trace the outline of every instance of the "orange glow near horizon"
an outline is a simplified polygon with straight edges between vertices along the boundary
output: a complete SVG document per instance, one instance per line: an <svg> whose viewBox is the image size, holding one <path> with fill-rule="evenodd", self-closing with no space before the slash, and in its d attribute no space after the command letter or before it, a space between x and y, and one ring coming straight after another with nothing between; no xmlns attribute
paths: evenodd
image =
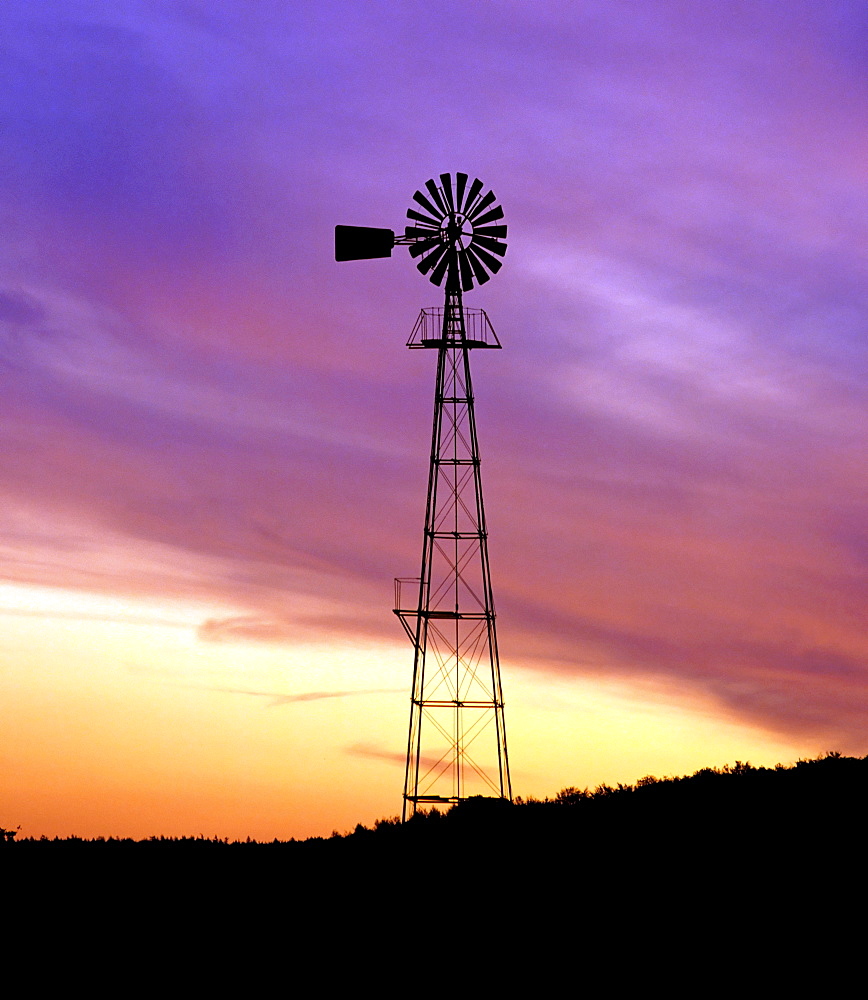
<svg viewBox="0 0 868 1000"><path fill-rule="evenodd" d="M4 750L5 791L3 824L21 827L22 836L96 836L203 835L266 840L329 834L399 813L411 657L406 646L359 642L287 644L204 642L194 631L204 609L7 585L1 591L7 664L0 678L0 716L4 731L14 735ZM716 715L706 704L677 704L663 686L571 680L504 662L508 729L515 794L525 797L554 795L563 786L635 781L645 773L674 774L748 757L756 764L796 759L805 749Z"/></svg>

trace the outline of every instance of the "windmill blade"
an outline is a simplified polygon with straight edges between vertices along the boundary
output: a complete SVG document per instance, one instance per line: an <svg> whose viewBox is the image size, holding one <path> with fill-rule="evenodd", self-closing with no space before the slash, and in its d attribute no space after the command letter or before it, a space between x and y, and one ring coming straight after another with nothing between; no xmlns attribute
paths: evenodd
<svg viewBox="0 0 868 1000"><path fill-rule="evenodd" d="M430 276L430 280L438 286L442 283L443 277L445 276L447 268L454 265L454 254L450 253L446 253L441 260Z"/></svg>
<svg viewBox="0 0 868 1000"><path fill-rule="evenodd" d="M434 219L430 219L418 212L412 209L408 209L407 216L415 221L420 222L433 228L434 229L439 230L440 226L440 222Z"/></svg>
<svg viewBox="0 0 868 1000"><path fill-rule="evenodd" d="M502 257L506 252L506 244L498 242L485 236L477 236L475 233L472 242L475 248L480 246Z"/></svg>
<svg viewBox="0 0 868 1000"><path fill-rule="evenodd" d="M482 235L494 238L501 238L505 239L507 235L507 231L508 227L506 225L500 226L492 226L481 228L474 225L474 235Z"/></svg>
<svg viewBox="0 0 868 1000"><path fill-rule="evenodd" d="M440 192L437 187L433 179L429 179L425 184L434 202L441 210L441 218L447 214L448 212Z"/></svg>
<svg viewBox="0 0 868 1000"><path fill-rule="evenodd" d="M483 187L483 183L477 177L471 186L463 211L465 215L469 216L470 211L471 211L478 196Z"/></svg>
<svg viewBox="0 0 868 1000"><path fill-rule="evenodd" d="M473 222L475 230L476 224L483 225L489 222L492 222L503 217L503 210L501 206L496 206L495 208L481 216L474 218Z"/></svg>
<svg viewBox="0 0 868 1000"><path fill-rule="evenodd" d="M452 287L456 287L460 280L459 258L455 254L450 261L447 281L451 284Z"/></svg>
<svg viewBox="0 0 868 1000"><path fill-rule="evenodd" d="M461 282L463 291L470 291L473 287L473 272L470 264L466 257L466 252L461 252L458 257L460 268Z"/></svg>
<svg viewBox="0 0 868 1000"><path fill-rule="evenodd" d="M502 267L502 262L482 248L474 244L473 250L492 273L496 273Z"/></svg>
<svg viewBox="0 0 868 1000"><path fill-rule="evenodd" d="M472 247L468 247L465 251L466 256L469 261L475 275L477 282L481 285L490 280L490 277L482 263L475 253Z"/></svg>
<svg viewBox="0 0 868 1000"><path fill-rule="evenodd" d="M429 239L411 244L408 248L411 256L415 258L424 254L430 251L436 247L442 245L440 239Z"/></svg>
<svg viewBox="0 0 868 1000"><path fill-rule="evenodd" d="M462 212L464 194L468 178L467 174L458 172L456 175L456 183L455 208L458 212Z"/></svg>
<svg viewBox="0 0 868 1000"><path fill-rule="evenodd" d="M445 173L440 175L442 186L442 193L450 213L454 212L455 208L453 199L451 175Z"/></svg>
<svg viewBox="0 0 868 1000"><path fill-rule="evenodd" d="M413 199L427 211L438 220L441 220L447 212L438 210L418 189L413 195ZM439 221L433 224L438 225ZM439 204L439 196L438 201Z"/></svg>
<svg viewBox="0 0 868 1000"><path fill-rule="evenodd" d="M446 254L447 247L443 244L439 244L430 254L417 264L417 269L424 275L433 268Z"/></svg>
<svg viewBox="0 0 868 1000"><path fill-rule="evenodd" d="M490 191L480 199L467 214L468 219L473 220L482 210L495 201L496 197L492 191Z"/></svg>

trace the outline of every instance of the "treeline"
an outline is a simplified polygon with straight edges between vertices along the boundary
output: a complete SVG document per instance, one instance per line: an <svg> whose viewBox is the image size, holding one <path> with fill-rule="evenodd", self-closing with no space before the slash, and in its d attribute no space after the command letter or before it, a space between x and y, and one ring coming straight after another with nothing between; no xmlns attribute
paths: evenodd
<svg viewBox="0 0 868 1000"><path fill-rule="evenodd" d="M530 854L543 858L583 851L598 860L629 856L634 862L643 855L686 862L725 851L733 859L743 854L756 863L758 850L780 858L784 849L802 851L835 844L835 851L862 850L860 832L868 777L868 758L854 758L831 752L815 759L767 768L740 762L719 768L704 768L688 776L657 778L649 775L632 784L600 785L592 790L567 787L550 799L518 799L513 803L483 798L468 800L448 810L421 811L403 825L397 818L379 820L370 828L360 824L351 832L304 840L242 841L214 837L84 838L21 837L16 830L0 829L0 846L165 847L269 847L319 852L390 854L455 848L479 850L486 863Z"/></svg>

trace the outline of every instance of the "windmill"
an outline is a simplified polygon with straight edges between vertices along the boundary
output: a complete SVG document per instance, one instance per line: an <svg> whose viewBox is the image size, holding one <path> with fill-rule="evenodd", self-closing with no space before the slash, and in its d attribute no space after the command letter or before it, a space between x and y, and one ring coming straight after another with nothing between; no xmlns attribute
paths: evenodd
<svg viewBox="0 0 868 1000"><path fill-rule="evenodd" d="M464 308L461 294L487 282L501 267L507 229L494 193L464 173L442 174L414 193L403 237L388 229L336 226L335 255L338 261L388 257L395 245L407 245L419 271L446 292L443 307L422 309L406 346L437 351L434 417L420 576L395 579L395 611L415 649L404 789L403 819L425 804L454 804L477 794L511 800L502 693L469 352L474 349L499 349L501 345L484 310Z"/></svg>

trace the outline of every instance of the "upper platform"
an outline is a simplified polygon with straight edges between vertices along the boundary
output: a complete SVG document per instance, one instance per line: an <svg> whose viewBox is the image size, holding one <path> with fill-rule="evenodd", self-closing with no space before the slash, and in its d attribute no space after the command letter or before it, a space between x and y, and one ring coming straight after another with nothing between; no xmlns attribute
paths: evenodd
<svg viewBox="0 0 868 1000"><path fill-rule="evenodd" d="M446 341L446 346L457 347L463 346L469 349L501 349L501 345L484 309L463 308L464 324L464 337L456 336L449 336ZM412 349L439 349L443 344L444 306L422 309L406 346Z"/></svg>

